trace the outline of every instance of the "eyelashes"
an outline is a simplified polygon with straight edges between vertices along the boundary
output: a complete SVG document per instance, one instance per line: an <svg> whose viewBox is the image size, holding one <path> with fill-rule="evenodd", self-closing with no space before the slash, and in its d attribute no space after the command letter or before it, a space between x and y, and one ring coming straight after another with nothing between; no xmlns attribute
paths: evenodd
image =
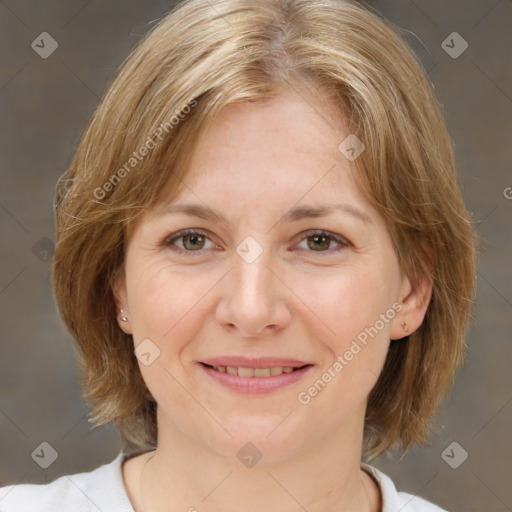
<svg viewBox="0 0 512 512"><path fill-rule="evenodd" d="M182 238L188 238L192 240L197 239L209 239L208 234L200 230L192 229L187 229L171 235L165 239L164 244L169 247L178 249L178 251L185 252L203 252L203 249L201 247L201 251L193 250L189 250L176 247L173 242Z"/></svg>
<svg viewBox="0 0 512 512"><path fill-rule="evenodd" d="M338 247L334 249L330 249L327 251L320 251L316 249L311 250L310 252L329 252L327 253L337 252L351 245L346 239L340 236L327 231L321 230L310 230L305 232L300 236L302 236L301 241L306 241L311 238L316 240L314 245L318 248L317 241L323 239L331 240L338 244Z"/></svg>
<svg viewBox="0 0 512 512"><path fill-rule="evenodd" d="M221 250L221 248L211 241L210 237L207 232L199 229L186 229L170 235L165 238L161 244L167 247L176 253L190 255L193 257L203 255L206 250L210 249ZM302 247L301 249L314 255L329 254L336 253L352 245L348 240L341 236L324 230L309 230L299 235L298 243L306 242L307 248ZM333 249L331 246L333 242L338 245ZM181 240L181 248L175 243ZM210 248L206 247L209 240ZM311 239L312 243L308 243Z"/></svg>

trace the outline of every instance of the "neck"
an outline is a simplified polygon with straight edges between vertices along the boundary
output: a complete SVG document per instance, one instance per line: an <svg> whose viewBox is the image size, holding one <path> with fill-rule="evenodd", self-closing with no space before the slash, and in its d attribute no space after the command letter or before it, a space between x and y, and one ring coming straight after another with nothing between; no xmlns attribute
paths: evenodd
<svg viewBox="0 0 512 512"><path fill-rule="evenodd" d="M158 414L159 433L165 432L166 436L160 436L157 449L148 455L140 472L139 497L142 506L140 512L157 512L161 510L212 511L234 512L242 509L247 512L294 510L347 512L351 511L372 512L380 510L378 487L369 476L360 470L362 438L362 427L336 433L289 456L267 460L264 455L253 467L246 466L237 458L220 455L207 445L183 434L174 423Z"/></svg>

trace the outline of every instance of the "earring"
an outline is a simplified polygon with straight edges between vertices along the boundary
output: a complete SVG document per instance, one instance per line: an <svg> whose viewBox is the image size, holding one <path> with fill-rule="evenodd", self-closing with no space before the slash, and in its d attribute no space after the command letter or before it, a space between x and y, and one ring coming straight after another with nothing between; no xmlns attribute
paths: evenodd
<svg viewBox="0 0 512 512"><path fill-rule="evenodd" d="M403 327L404 332L408 332L408 330L409 330L405 321L402 321L401 323L402 329Z"/></svg>
<svg viewBox="0 0 512 512"><path fill-rule="evenodd" d="M121 320L124 322L127 322L128 320L128 318L124 315L125 311L127 311L128 308L127 307L123 307L120 311L121 316Z"/></svg>

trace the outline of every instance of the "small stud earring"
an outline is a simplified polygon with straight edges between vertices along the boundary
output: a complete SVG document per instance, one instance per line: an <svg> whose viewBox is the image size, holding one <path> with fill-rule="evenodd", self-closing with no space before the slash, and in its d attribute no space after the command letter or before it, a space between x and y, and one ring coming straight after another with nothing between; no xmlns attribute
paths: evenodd
<svg viewBox="0 0 512 512"><path fill-rule="evenodd" d="M124 315L125 311L127 311L128 308L127 307L123 307L120 311L121 316L121 320L124 322L127 322L128 320L128 318Z"/></svg>
<svg viewBox="0 0 512 512"><path fill-rule="evenodd" d="M409 328L408 330L407 325L405 321L402 321L401 323L402 329L403 327L404 332L408 332Z"/></svg>

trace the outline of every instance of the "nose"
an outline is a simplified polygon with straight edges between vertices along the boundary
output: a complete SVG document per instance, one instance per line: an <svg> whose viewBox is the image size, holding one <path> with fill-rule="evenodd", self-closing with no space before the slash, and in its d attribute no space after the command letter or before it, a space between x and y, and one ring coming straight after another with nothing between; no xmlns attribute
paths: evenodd
<svg viewBox="0 0 512 512"><path fill-rule="evenodd" d="M283 280L278 275L278 271L270 253L264 251L255 261L248 263L236 253L234 257L234 267L223 281L222 296L217 306L216 315L217 320L222 327L241 337L262 337L283 329L290 323L291 313L287 299L291 294Z"/></svg>

